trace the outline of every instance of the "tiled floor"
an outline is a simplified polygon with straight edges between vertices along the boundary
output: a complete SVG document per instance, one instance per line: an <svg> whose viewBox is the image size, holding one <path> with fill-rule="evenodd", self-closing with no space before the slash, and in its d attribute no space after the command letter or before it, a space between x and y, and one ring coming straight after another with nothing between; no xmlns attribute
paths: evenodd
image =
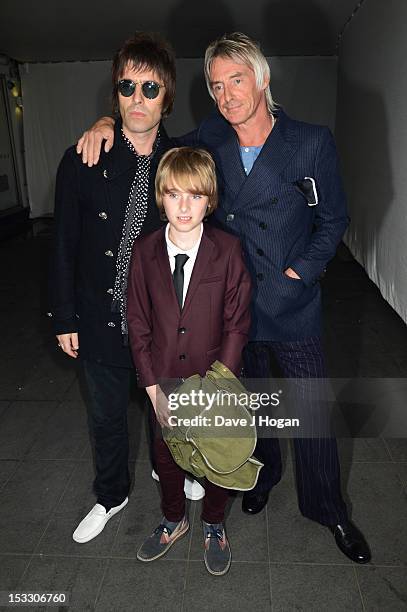
<svg viewBox="0 0 407 612"><path fill-rule="evenodd" d="M132 435L131 465L135 483L127 508L111 520L101 536L83 546L72 542L71 534L78 521L94 503L91 488L93 470L87 432L85 410L76 371L76 364L57 351L46 316L46 264L49 245L48 237L18 238L0 246L1 299L0 464L0 591L38 592L63 591L70 594L70 609L106 611L213 610L241 611L292 610L407 610L407 439L340 439L344 492L354 519L367 536L373 550L373 563L357 567L338 551L328 530L303 518L298 511L289 445L282 482L273 490L266 511L252 518L242 515L239 496L233 500L228 517L228 531L233 553L233 565L227 576L218 579L208 575L203 565L199 501L190 504L191 533L174 547L164 560L146 565L136 560L136 549L160 516L158 487L150 476L144 416L136 397L129 410ZM343 247L330 267L324 285L325 339L331 376L406 377L407 367L407 328Z"/></svg>

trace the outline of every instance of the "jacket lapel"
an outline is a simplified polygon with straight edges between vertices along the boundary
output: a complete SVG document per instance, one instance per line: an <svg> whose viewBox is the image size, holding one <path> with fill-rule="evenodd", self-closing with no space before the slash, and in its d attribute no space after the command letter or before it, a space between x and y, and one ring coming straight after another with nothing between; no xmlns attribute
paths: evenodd
<svg viewBox="0 0 407 612"><path fill-rule="evenodd" d="M230 128L225 139L217 148L215 153L217 166L226 184L232 198L235 198L242 188L247 179L241 159L238 140L234 129Z"/></svg>
<svg viewBox="0 0 407 612"><path fill-rule="evenodd" d="M155 251L156 257L161 278L165 288L166 294L170 296L170 302L169 306L179 312L179 306L174 286L168 254L165 236L165 226L158 235L158 238Z"/></svg>
<svg viewBox="0 0 407 612"><path fill-rule="evenodd" d="M259 198L267 186L281 182L279 176L297 149L297 145L284 139L281 130L273 129L265 143L248 177L239 194L239 203L246 204L248 201Z"/></svg>
<svg viewBox="0 0 407 612"><path fill-rule="evenodd" d="M127 205L132 178L135 174L137 169L137 163L136 158L131 152L124 141L121 132L121 127L122 123L120 119L116 121L114 131L114 145L110 152L106 153L102 150L99 164L95 167L95 171L100 173L107 198L106 197L108 207L107 212L109 217L113 217L116 221L112 227L115 238L118 245L120 242L125 212Z"/></svg>
<svg viewBox="0 0 407 612"><path fill-rule="evenodd" d="M117 214L116 210L119 205L123 213L123 221L124 219L124 212L127 206L131 181L129 182L127 191L123 189L123 184L126 179L122 176L131 170L133 178L137 170L137 158L130 150L123 138L121 132L122 122L119 118L115 124L114 133L115 137L114 144L114 148L107 154L102 151L101 160L97 168L102 175L107 192L109 206L113 214ZM150 205L155 206L155 194L154 181L158 163L164 152L172 147L172 143L162 125L160 125L160 140L156 151L151 161L149 174L148 189L148 193ZM115 228L114 232L117 240L120 241L122 233L122 227Z"/></svg>
<svg viewBox="0 0 407 612"><path fill-rule="evenodd" d="M227 198L232 204L234 209L247 205L249 201L261 197L265 187L280 181L279 176L286 166L298 148L296 133L290 129L290 119L280 110L276 113L277 121L274 128L269 135L250 173L247 177L242 165L237 137L231 134L225 142L217 148L224 177L227 184L231 190L232 198Z"/></svg>
<svg viewBox="0 0 407 612"><path fill-rule="evenodd" d="M209 264L213 250L215 247L213 242L207 235L205 229L205 223L204 225L204 229L192 274L189 285L182 312L182 315L186 314L193 299L202 277ZM175 290L173 290L174 295L175 297Z"/></svg>
<svg viewBox="0 0 407 612"><path fill-rule="evenodd" d="M120 175L126 172L131 168L137 169L137 163L135 155L130 151L122 136L121 130L122 124L121 119L118 119L115 124L114 129L114 147L107 155L102 149L102 154L100 164L100 170L107 184L118 179Z"/></svg>

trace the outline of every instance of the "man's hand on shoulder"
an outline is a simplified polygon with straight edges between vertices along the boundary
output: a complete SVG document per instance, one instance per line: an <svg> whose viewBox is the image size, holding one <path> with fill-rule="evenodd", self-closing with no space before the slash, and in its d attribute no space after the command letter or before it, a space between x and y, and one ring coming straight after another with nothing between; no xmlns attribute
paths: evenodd
<svg viewBox="0 0 407 612"><path fill-rule="evenodd" d="M104 149L106 153L109 152L113 145L114 141L114 126L115 122L113 118L109 117L102 117L88 130L84 132L82 136L78 141L76 148L77 153L82 155L82 162L90 167L98 163L103 140L105 140Z"/></svg>
<svg viewBox="0 0 407 612"><path fill-rule="evenodd" d="M78 338L78 333L74 333L70 333L57 335L58 345L66 354L73 358L78 358L79 343Z"/></svg>
<svg viewBox="0 0 407 612"><path fill-rule="evenodd" d="M284 272L285 275L291 278L295 279L300 280L301 278L293 269L289 267Z"/></svg>

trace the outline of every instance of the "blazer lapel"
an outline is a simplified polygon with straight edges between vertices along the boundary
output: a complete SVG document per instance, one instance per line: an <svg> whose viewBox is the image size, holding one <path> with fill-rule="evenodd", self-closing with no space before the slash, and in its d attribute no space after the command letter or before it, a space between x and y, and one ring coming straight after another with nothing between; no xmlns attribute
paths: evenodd
<svg viewBox="0 0 407 612"><path fill-rule="evenodd" d="M207 236L204 228L196 259L182 311L183 316L188 310L204 273L206 271L210 261L214 247L212 240ZM160 274L166 290L170 298L169 308L173 308L180 312L179 306L175 291L168 254L165 237L165 229L164 227L158 238L155 250L156 257Z"/></svg>
<svg viewBox="0 0 407 612"><path fill-rule="evenodd" d="M279 181L279 176L298 148L298 144L295 132L289 129L290 120L281 109L277 115L277 121L274 128L269 135L250 173L246 177L241 161L237 138L235 137L233 142L231 138L223 145L218 148L220 156L230 155L229 159L225 159L222 165L225 179L234 192L234 200L233 205L235 209L246 205L248 201L261 197L265 187ZM232 148L232 141L235 146Z"/></svg>
<svg viewBox="0 0 407 612"><path fill-rule="evenodd" d="M182 315L186 314L193 299L202 277L209 264L214 247L212 240L206 235L204 226L204 231L202 235L201 241L189 285L182 312ZM174 291L174 297L175 295L175 289Z"/></svg>
<svg viewBox="0 0 407 612"><path fill-rule="evenodd" d="M241 159L238 140L235 131L231 127L227 137L217 148L215 153L217 168L219 169L222 176L227 185L226 187L230 192L233 198L239 193L247 179ZM230 197L226 199L230 201Z"/></svg>

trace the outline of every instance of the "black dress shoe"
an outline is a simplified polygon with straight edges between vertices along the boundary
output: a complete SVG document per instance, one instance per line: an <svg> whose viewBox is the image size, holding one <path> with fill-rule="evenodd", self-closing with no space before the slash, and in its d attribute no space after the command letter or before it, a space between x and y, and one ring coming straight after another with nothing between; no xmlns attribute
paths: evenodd
<svg viewBox="0 0 407 612"><path fill-rule="evenodd" d="M242 501L242 508L243 512L253 515L258 513L266 506L268 499L269 492L261 493L253 493L250 491L244 493Z"/></svg>
<svg viewBox="0 0 407 612"><path fill-rule="evenodd" d="M343 523L334 525L329 527L335 538L336 543L339 549L349 558L353 561L361 564L368 563L371 559L371 551L363 535L354 524L349 521Z"/></svg>

